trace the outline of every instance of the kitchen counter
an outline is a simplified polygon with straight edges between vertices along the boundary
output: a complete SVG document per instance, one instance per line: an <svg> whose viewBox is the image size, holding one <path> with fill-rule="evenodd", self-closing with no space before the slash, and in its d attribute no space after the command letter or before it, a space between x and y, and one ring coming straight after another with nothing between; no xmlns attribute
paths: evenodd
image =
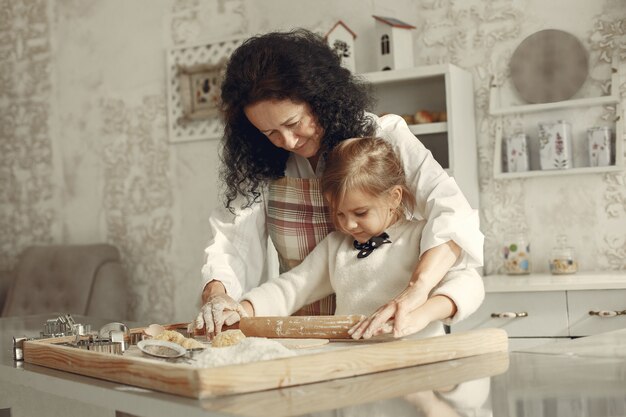
<svg viewBox="0 0 626 417"><path fill-rule="evenodd" d="M239 395L221 396L198 400L180 397L13 361L12 336L37 336L45 320L59 315L39 315L30 317L0 319L0 417L11 416L53 415L74 416L82 415L99 416L218 416L227 415L250 416L297 416L306 414L315 416L442 415L456 412L459 416L546 417L577 416L606 417L626 414L626 329L517 352L491 354L313 384ZM75 316L77 322L90 324L96 329L108 321Z"/></svg>
<svg viewBox="0 0 626 417"><path fill-rule="evenodd" d="M626 274L622 271L609 271L599 272L579 271L578 273L569 275L556 275L548 273L539 274L517 275L491 275L483 277L486 293L500 292L516 292L559 291L568 290L572 291L589 290L620 289L626 289Z"/></svg>

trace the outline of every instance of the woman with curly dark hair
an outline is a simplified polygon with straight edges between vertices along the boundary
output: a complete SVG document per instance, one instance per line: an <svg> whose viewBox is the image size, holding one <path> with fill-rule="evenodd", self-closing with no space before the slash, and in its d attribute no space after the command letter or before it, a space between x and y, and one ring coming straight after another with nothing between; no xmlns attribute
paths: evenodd
<svg viewBox="0 0 626 417"><path fill-rule="evenodd" d="M204 281L201 311L192 325L199 329L205 326L209 337L220 331L223 325L237 322L242 311L236 301L246 292L267 280L272 264L272 247L276 249L281 273L300 263L313 248L334 229L328 210L320 190L319 180L324 170L325 155L339 142L354 137L377 136L389 141L402 160L410 186L418 201L412 217L427 220L419 250L420 260L408 283L406 290L378 310L373 326L381 326L390 318L395 318L395 333L401 333L407 313L422 305L432 289L451 268L470 268L482 265L483 237L479 230L477 217L455 182L410 131L402 118L396 115L376 116L367 112L371 103L368 87L340 65L340 59L321 37L306 30L301 29L288 32L274 32L250 38L234 51L227 65L221 96L225 127L223 140L221 177L226 186L224 206L210 218L214 238L206 250L207 260L202 270ZM304 308L301 314L334 314L334 299L330 297Z"/></svg>

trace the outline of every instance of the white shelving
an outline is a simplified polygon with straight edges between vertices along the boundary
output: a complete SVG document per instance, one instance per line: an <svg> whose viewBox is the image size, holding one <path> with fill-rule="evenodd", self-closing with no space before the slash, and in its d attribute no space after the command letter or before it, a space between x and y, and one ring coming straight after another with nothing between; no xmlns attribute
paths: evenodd
<svg viewBox="0 0 626 417"><path fill-rule="evenodd" d="M608 96L591 97L548 103L520 105L501 107L500 102L500 89L496 82L492 82L490 88L490 106L489 111L492 116L498 116L495 137L493 174L495 179L506 179L564 175L593 174L620 171L624 170L624 138L623 121L625 116L619 95L619 82L620 78L617 63L618 58L615 58L612 65L611 84L611 92ZM615 164L607 167L577 167L568 169L538 170L532 170L524 172L504 172L502 165L503 138L505 134L503 126L503 117L509 115L537 113L545 113L558 110L575 109L604 106L610 106L615 105L615 119L614 123L615 141Z"/></svg>
<svg viewBox="0 0 626 417"><path fill-rule="evenodd" d="M436 122L438 123L415 124L409 126L409 128L413 134L418 135L424 135L440 133L446 133L448 130L448 126L447 122Z"/></svg>
<svg viewBox="0 0 626 417"><path fill-rule="evenodd" d="M558 109L607 105L619 103L619 97L615 95L608 95L610 96L605 96L585 98L570 100L548 103L511 106L504 108L493 108L494 102L495 100L490 101L490 114L496 116L512 114L548 111ZM492 84L492 90L494 87Z"/></svg>
<svg viewBox="0 0 626 417"><path fill-rule="evenodd" d="M446 112L447 121L422 124L410 124L409 129L432 153L435 158L448 173L453 176L473 208L478 208L479 197L478 188L476 139L475 130L473 81L470 73L451 64L446 64L367 73L360 75L372 85L376 104L375 113L413 114L419 110L426 110L436 112Z"/></svg>

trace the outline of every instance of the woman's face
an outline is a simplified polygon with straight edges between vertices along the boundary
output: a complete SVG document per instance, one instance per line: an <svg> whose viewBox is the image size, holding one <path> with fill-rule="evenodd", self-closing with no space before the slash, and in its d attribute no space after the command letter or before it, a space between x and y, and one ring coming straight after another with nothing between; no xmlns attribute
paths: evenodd
<svg viewBox="0 0 626 417"><path fill-rule="evenodd" d="M294 102L288 99L282 100L264 100L245 107L244 112L251 123L270 140L273 145L306 158L312 158L318 154L323 134L323 130L319 125L308 104Z"/></svg>

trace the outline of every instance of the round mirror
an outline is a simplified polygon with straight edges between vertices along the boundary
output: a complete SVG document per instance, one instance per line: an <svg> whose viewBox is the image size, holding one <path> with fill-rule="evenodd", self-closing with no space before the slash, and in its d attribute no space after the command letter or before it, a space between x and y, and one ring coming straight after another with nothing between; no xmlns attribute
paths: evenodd
<svg viewBox="0 0 626 417"><path fill-rule="evenodd" d="M575 36L560 30L549 29L537 32L524 39L513 53L510 64L511 78L516 89L522 98L529 103L546 103L566 100L572 97L582 86L588 75L588 59L587 54L582 44Z"/></svg>

